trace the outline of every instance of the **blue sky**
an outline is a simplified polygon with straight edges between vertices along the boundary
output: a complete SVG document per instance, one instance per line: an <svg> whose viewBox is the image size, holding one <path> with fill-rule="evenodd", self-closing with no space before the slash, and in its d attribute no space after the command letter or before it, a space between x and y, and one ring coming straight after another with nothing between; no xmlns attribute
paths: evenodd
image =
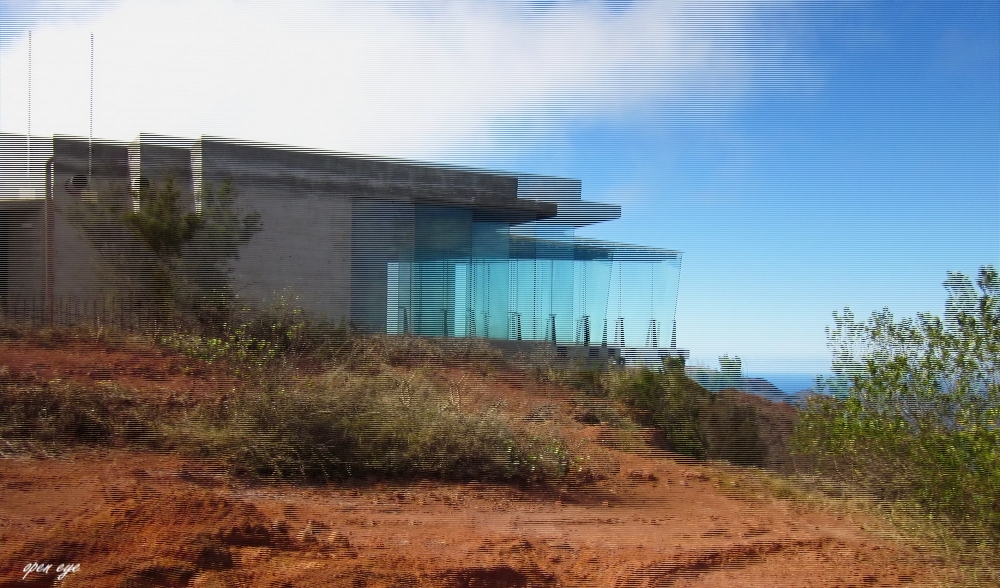
<svg viewBox="0 0 1000 588"><path fill-rule="evenodd" d="M974 274L980 265L1000 263L1000 4L994 0L909 1L549 2L288 2L278 13L271 2L210 0L43 4L0 0L0 131L24 132L26 124L26 33L33 30L33 132L87 135L90 32L95 34L94 133L103 138L130 139L141 131L190 136L208 134L581 178L585 199L620 203L623 219L583 231L588 236L684 251L677 315L679 345L690 349L693 361L714 367L719 354L740 355L748 372L826 372L830 364L824 331L833 311L848 306L860 317L886 305L900 316L943 309L946 271Z"/></svg>

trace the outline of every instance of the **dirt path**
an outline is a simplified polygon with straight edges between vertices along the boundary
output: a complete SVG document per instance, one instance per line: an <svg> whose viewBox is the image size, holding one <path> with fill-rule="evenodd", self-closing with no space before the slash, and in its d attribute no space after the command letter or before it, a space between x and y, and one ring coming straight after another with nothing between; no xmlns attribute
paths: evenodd
<svg viewBox="0 0 1000 588"><path fill-rule="evenodd" d="M946 576L939 559L873 534L867 520L819 512L789 500L740 498L709 468L677 462L667 454L623 452L598 441L614 437L614 430L573 421L568 391L554 386L533 388L514 378L463 373L459 370L445 373L468 402L501 401L514 411L559 428L585 457L587 471L562 489L520 488L494 485L437 483L333 485L318 487L249 485L224 475L220 464L166 454L120 450L76 450L52 459L14 457L0 458L0 586L55 585L58 564L80 564L59 586L372 586L443 586L466 587L551 586L681 587L784 586L791 587L934 586ZM9 374L39 373L39 377L71 377L90 352L92 363L112 350L70 348L70 355L35 353L25 344L0 344L0 364ZM168 365L199 367L167 354L104 362L100 378L118 379L145 360L168 374L167 380L137 377L127 382L150 393L198 393L203 373L170 373ZM52 569L23 576L26 564L52 564Z"/></svg>

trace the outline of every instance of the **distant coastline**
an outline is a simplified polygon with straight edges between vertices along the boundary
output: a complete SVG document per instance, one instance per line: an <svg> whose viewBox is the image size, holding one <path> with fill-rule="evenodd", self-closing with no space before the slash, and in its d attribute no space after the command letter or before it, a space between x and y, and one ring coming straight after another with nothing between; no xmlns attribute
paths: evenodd
<svg viewBox="0 0 1000 588"><path fill-rule="evenodd" d="M793 394L805 390L811 390L815 388L817 375L821 375L825 377L829 377L833 374L799 373L780 373L771 372L767 373L752 373L746 374L746 378L758 378L766 380L773 384L776 388L787 394Z"/></svg>
<svg viewBox="0 0 1000 588"><path fill-rule="evenodd" d="M801 373L781 373L773 372L746 374L729 373L701 368L688 369L688 375L707 389L714 392L728 388L732 388L757 395L774 401L801 404L803 400L816 386L816 378L821 374Z"/></svg>

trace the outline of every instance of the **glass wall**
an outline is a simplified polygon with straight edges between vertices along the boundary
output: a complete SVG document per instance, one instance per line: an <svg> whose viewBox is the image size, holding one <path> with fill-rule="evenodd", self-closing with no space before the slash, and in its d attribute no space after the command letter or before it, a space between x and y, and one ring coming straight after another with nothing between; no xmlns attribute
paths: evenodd
<svg viewBox="0 0 1000 588"><path fill-rule="evenodd" d="M614 255L612 267L608 307L610 343L624 347L671 347L680 267L680 254L655 251L638 251L623 245Z"/></svg>
<svg viewBox="0 0 1000 588"><path fill-rule="evenodd" d="M356 198L351 202L351 322L354 327L371 332L399 333L412 331L413 270L412 265L414 257L415 208L412 203Z"/></svg>
<svg viewBox="0 0 1000 588"><path fill-rule="evenodd" d="M400 255L397 259L386 262L386 331L390 333L408 333L429 336L508 338L509 328L510 237L508 223L475 221L473 209L424 205L416 205L414 209L412 256Z"/></svg>
<svg viewBox="0 0 1000 588"><path fill-rule="evenodd" d="M376 254L385 270L385 330L391 334L408 333L427 336L476 337L515 340L547 340L563 344L600 345L634 348L660 348L671 347L681 258L677 252L576 238L571 231L547 231L541 236L530 236L522 229L511 236L510 223L476 220L476 210L417 204L409 209L391 206L381 208L396 211L389 225L402 229L412 227L412 241L409 246L397 238L370 237L351 241L368 243L363 250ZM354 262L353 266L367 271L355 275L367 282L351 291L370 293L379 275L371 262ZM407 225L407 210L412 210L412 225ZM371 205L364 210L367 218L372 212Z"/></svg>
<svg viewBox="0 0 1000 588"><path fill-rule="evenodd" d="M574 280L574 250L570 243L521 237L513 238L510 284L510 311L513 339L561 341L572 340L574 331L573 284Z"/></svg>

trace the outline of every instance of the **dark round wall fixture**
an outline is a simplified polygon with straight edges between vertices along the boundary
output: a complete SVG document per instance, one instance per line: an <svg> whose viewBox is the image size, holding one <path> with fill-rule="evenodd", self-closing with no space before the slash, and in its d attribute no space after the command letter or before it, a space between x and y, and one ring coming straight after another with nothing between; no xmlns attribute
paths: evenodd
<svg viewBox="0 0 1000 588"><path fill-rule="evenodd" d="M66 182L65 187L66 191L73 195L79 195L82 191L88 187L88 180L86 176L81 174L75 175Z"/></svg>

